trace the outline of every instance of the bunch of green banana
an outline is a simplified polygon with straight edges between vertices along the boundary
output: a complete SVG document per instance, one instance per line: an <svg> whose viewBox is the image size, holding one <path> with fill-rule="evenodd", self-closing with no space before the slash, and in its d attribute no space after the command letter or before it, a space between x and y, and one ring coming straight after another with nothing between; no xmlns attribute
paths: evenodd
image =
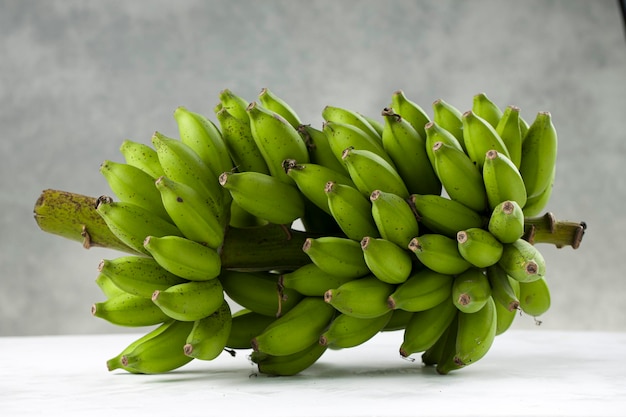
<svg viewBox="0 0 626 417"><path fill-rule="evenodd" d="M120 148L124 162L104 161L100 169L113 194L90 199L55 191L37 201L36 217L43 230L83 241L83 246L107 246L128 252L123 256L100 261L96 281L106 299L92 305L92 314L119 326L156 326L107 362L108 368L137 373L169 372L195 359L211 361L224 351L246 349L262 374L294 375L313 365L329 349L345 349L363 344L382 331L401 331L400 356L422 353L422 360L442 375L479 361L520 312L534 317L547 313L550 303L546 262L536 245L541 242L577 248L585 228L584 223L556 222L552 215L536 217L546 209L555 178L557 135L549 112L540 112L529 126L515 105L501 109L483 93L474 96L469 110L461 111L440 98L432 103L432 117L401 91L396 91L377 118L332 105L323 108L321 127L307 125L285 100L265 87L255 99L249 101L227 89L221 91L214 110L216 121L180 106L174 112L180 139L154 132L149 145L125 139ZM300 219L304 231L295 228Z"/></svg>

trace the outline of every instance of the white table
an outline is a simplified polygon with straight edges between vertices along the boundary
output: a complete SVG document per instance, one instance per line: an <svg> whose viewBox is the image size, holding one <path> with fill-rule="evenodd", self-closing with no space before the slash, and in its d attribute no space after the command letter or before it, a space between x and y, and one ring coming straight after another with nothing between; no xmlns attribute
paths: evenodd
<svg viewBox="0 0 626 417"><path fill-rule="evenodd" d="M248 361L246 350L233 357L225 353L212 362L195 361L176 371L160 375L132 375L122 371L108 372L104 363L135 338L135 334L0 338L0 415L5 417L41 415L60 416L185 416L395 416L553 416L626 416L626 333L548 331L538 328L534 330L512 330L498 337L488 355L476 364L446 376L437 375L433 369L420 364L418 354L414 363L400 358L397 351L402 335L398 332L381 334L360 347L339 351L329 351L312 367L296 377L272 377L255 374L256 367Z"/></svg>

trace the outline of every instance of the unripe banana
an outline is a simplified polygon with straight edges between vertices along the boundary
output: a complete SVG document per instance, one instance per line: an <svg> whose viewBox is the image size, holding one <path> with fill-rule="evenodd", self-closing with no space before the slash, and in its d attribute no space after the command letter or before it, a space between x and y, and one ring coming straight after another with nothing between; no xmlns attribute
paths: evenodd
<svg viewBox="0 0 626 417"><path fill-rule="evenodd" d="M232 322L231 311L227 301L223 300L222 305L212 314L195 322L186 340L183 350L185 355L202 360L213 360L223 351L226 346L230 333Z"/></svg>
<svg viewBox="0 0 626 417"><path fill-rule="evenodd" d="M251 341L253 350L276 356L281 356L293 354L303 350L318 341L319 337L330 322L335 312L332 306L328 305L322 297L305 297L291 310L273 322Z"/></svg>
<svg viewBox="0 0 626 417"><path fill-rule="evenodd" d="M416 215L406 199L404 199L394 194L378 190L374 190L370 196L372 216L381 237L403 248L407 247L411 239L419 235L419 227Z"/></svg>
<svg viewBox="0 0 626 417"><path fill-rule="evenodd" d="M514 165L519 169L521 162L522 138L523 140L520 118L520 108L512 105L506 108L496 127L496 131L501 138L506 147L509 152L510 158Z"/></svg>
<svg viewBox="0 0 626 417"><path fill-rule="evenodd" d="M406 357L418 352L423 352L431 348L442 336L457 314L457 310L449 298L447 298L437 305L429 309L413 313L413 314L407 325L403 335L403 341L399 349L401 357Z"/></svg>
<svg viewBox="0 0 626 417"><path fill-rule="evenodd" d="M220 256L215 249L209 247L183 237L169 235L161 237L153 236L147 236L144 242L144 247L163 268L172 273L183 278L194 281L204 281L213 279L219 275L221 267L221 261Z"/></svg>
<svg viewBox="0 0 626 417"><path fill-rule="evenodd" d="M272 176L279 180L288 184L293 184L293 181L287 176L282 164L285 159L293 159L301 163L309 163L309 158L308 151L305 143L295 128L281 116L253 102L246 109L249 116L252 135L257 146L267 165Z"/></svg>
<svg viewBox="0 0 626 417"><path fill-rule="evenodd" d="M96 285L99 287L102 293L107 299L112 298L118 295L122 294L126 294L127 292L118 287L109 276L103 273L99 273L95 280Z"/></svg>
<svg viewBox="0 0 626 417"><path fill-rule="evenodd" d="M470 110L462 115L464 141L466 152L472 162L481 169L483 165L486 153L490 150L495 150L509 157L509 154L504 143L493 126Z"/></svg>
<svg viewBox="0 0 626 417"><path fill-rule="evenodd" d="M492 209L502 202L507 200L511 200L517 202L521 208L526 204L527 198L525 185L520 173L513 163L509 158L495 150L489 150L486 154L482 172L486 191L490 208Z"/></svg>
<svg viewBox="0 0 626 417"><path fill-rule="evenodd" d="M270 355L260 352L252 352L250 357L251 361L257 364L260 373L265 374L279 376L292 376L298 374L313 365L324 353L328 348L315 342L308 347L298 352L289 355L281 356Z"/></svg>
<svg viewBox="0 0 626 417"><path fill-rule="evenodd" d="M148 255L149 253L143 246L143 242L146 237L150 235L157 236L175 235L182 236L181 232L176 226L160 217L151 211L131 203L119 202L114 202L110 197L102 196L97 199L96 206L97 213L102 217L110 231L120 240L128 246L140 253Z"/></svg>
<svg viewBox="0 0 626 417"><path fill-rule="evenodd" d="M170 221L168 214L161 201L160 194L154 185L154 179L150 175L138 168L129 164L119 163L106 160L100 166L100 172L105 178L110 188L120 201L131 203L135 204L150 211L154 212L165 220Z"/></svg>
<svg viewBox="0 0 626 417"><path fill-rule="evenodd" d="M414 313L405 310L399 309L394 309L388 322L381 331L385 331L386 332L391 331L404 330L408 323Z"/></svg>
<svg viewBox="0 0 626 417"><path fill-rule="evenodd" d="M246 100L229 89L225 89L219 92L219 109L226 109L226 111L235 117L247 123L249 122L249 117L246 109L249 104L247 100Z"/></svg>
<svg viewBox="0 0 626 417"><path fill-rule="evenodd" d="M432 148L435 161L435 169L440 180L445 190L450 198L463 204L475 211L481 213L487 208L487 197L483 178L478 168L465 153L442 142L436 142Z"/></svg>
<svg viewBox="0 0 626 417"><path fill-rule="evenodd" d="M98 317L118 326L134 327L151 326L170 320L169 316L165 314L148 298L126 293L122 293L114 296L102 302L97 302L92 305L91 309L91 313L94 317Z"/></svg>
<svg viewBox="0 0 626 417"><path fill-rule="evenodd" d="M435 366L441 361L444 349L449 334L452 327L456 328L457 315L455 315L452 322L444 331L438 340L429 348L424 352L421 356L422 363L426 366Z"/></svg>
<svg viewBox="0 0 626 417"><path fill-rule="evenodd" d="M366 236L361 241L361 247L363 251L365 261L369 269L376 277L382 281L393 284L399 284L405 282L411 274L412 266L412 258L407 250L400 247L394 243L385 239Z"/></svg>
<svg viewBox="0 0 626 417"><path fill-rule="evenodd" d="M486 121L495 129L503 115L503 113L497 105L487 97L485 93L477 93L473 98L472 108L472 112Z"/></svg>
<svg viewBox="0 0 626 417"><path fill-rule="evenodd" d="M325 106L321 115L326 122L340 123L353 126L364 132L372 141L381 144L381 138L379 134L363 116L354 111L343 108L332 106Z"/></svg>
<svg viewBox="0 0 626 417"><path fill-rule="evenodd" d="M342 160L342 155L344 150L350 147L356 149L369 151L379 156L391 165L393 165L392 159L385 151L381 142L374 140L359 128L349 124L336 122L325 122L322 129L328 139L331 150L340 163L345 166L345 161Z"/></svg>
<svg viewBox="0 0 626 417"><path fill-rule="evenodd" d="M505 308L501 303L495 302L496 316L496 336L500 335L507 331L512 325L515 318L518 314L517 310L510 311Z"/></svg>
<svg viewBox="0 0 626 417"><path fill-rule="evenodd" d="M438 374L445 375L452 371L462 368L464 365L456 362L457 340L459 326L458 326L460 311L455 317L450 325L442 337L441 344L437 343L435 346L439 345L437 348L437 356L433 356L430 360L436 360L436 370ZM423 354L422 360L425 359Z"/></svg>
<svg viewBox="0 0 626 417"><path fill-rule="evenodd" d="M543 277L531 282L519 282L520 302L520 307L522 311L534 317L542 315L549 310L551 303L550 291L545 277Z"/></svg>
<svg viewBox="0 0 626 417"><path fill-rule="evenodd" d="M301 164L294 160L285 160L284 164L287 174L294 181L301 193L318 207L329 214L331 214L325 189L326 185L329 181L340 184L355 186L349 176L322 165L313 163Z"/></svg>
<svg viewBox="0 0 626 417"><path fill-rule="evenodd" d="M266 225L270 223L263 219L257 217L246 211L242 208L236 202L232 201L230 205L229 222L229 226L236 228L244 228L260 226Z"/></svg>
<svg viewBox="0 0 626 417"><path fill-rule="evenodd" d="M465 152L464 136L463 133L463 127L462 112L447 102L441 99L439 99L434 101L432 105L433 111L433 122L450 133L455 137Z"/></svg>
<svg viewBox="0 0 626 417"><path fill-rule="evenodd" d="M425 139L413 128L409 122L389 108L385 108L382 113L385 123L382 138L383 148L393 161L398 173L403 179L410 193L423 194L441 194L441 184L434 170L427 152Z"/></svg>
<svg viewBox="0 0 626 417"><path fill-rule="evenodd" d="M432 149L435 143L442 142L463 152L466 152L458 139L448 131L443 128L434 122L430 122L425 125L425 145L427 154L432 168L435 169L435 161L434 154ZM435 193L435 195L439 195L441 193Z"/></svg>
<svg viewBox="0 0 626 417"><path fill-rule="evenodd" d="M135 373L151 374L164 373L181 367L190 362L193 358L185 355L183 349L186 339L193 326L193 322L181 322L173 320L162 329L158 329L157 334L147 338L138 343L134 344L134 348L122 355L121 360L122 368Z"/></svg>
<svg viewBox="0 0 626 417"><path fill-rule="evenodd" d="M554 169L551 175L551 179L547 187L537 195L533 197L528 198L526 204L523 208L523 212L525 217L534 217L540 215L544 210L551 196L555 179L556 169Z"/></svg>
<svg viewBox="0 0 626 417"><path fill-rule="evenodd" d="M230 156L239 172L251 171L269 174L269 169L264 159L253 138L249 121L247 119L243 120L232 115L226 108L222 108L216 114L220 126L223 139L228 149Z"/></svg>
<svg viewBox="0 0 626 417"><path fill-rule="evenodd" d="M373 275L369 275L362 278L350 281L334 289L329 289L324 296L324 300L340 312L358 318L372 318L381 316L389 312L391 309L387 302L388 298L394 290L395 286L391 284L381 281Z"/></svg>
<svg viewBox="0 0 626 417"><path fill-rule="evenodd" d="M483 271L477 268L471 268L466 271L456 276L453 283L452 290L452 300L457 309L464 313L474 313L483 308L491 296L491 289L489 280Z"/></svg>
<svg viewBox="0 0 626 417"><path fill-rule="evenodd" d="M378 237L379 233L372 215L372 206L369 200L363 196L361 192L352 186L341 184L331 181L326 184L324 189L327 199L327 203L331 214L345 235L350 239L359 241L366 236L371 236Z"/></svg>
<svg viewBox="0 0 626 417"><path fill-rule="evenodd" d="M503 251L503 244L487 230L480 228L471 228L457 233L457 238L458 250L462 257L474 266L480 268L484 268L496 264L501 258Z"/></svg>
<svg viewBox="0 0 626 417"><path fill-rule="evenodd" d="M489 232L497 238L501 243L513 243L522 237L524 233L524 214L522 208L514 201L506 200L494 207L489 219L488 228Z"/></svg>
<svg viewBox="0 0 626 417"><path fill-rule="evenodd" d="M486 269L486 273L491 289L491 294L495 302L509 311L514 312L518 310L520 305L519 296L520 283L517 281L509 277L505 271L497 264Z"/></svg>
<svg viewBox="0 0 626 417"><path fill-rule="evenodd" d="M522 239L509 244L504 244L502 257L498 263L507 274L519 282L530 282L545 276L545 261L538 249L528 242Z"/></svg>
<svg viewBox="0 0 626 417"><path fill-rule="evenodd" d="M438 233L454 239L459 231L477 227L482 227L484 222L482 216L475 211L464 205L458 202L442 196L436 195L411 195L409 201L414 206L417 213L419 222L434 233Z"/></svg>
<svg viewBox="0 0 626 417"><path fill-rule="evenodd" d="M380 121L379 120L374 118L367 115L361 114L359 113L371 126L377 133L380 138L382 138L382 133L384 128L384 124Z"/></svg>
<svg viewBox="0 0 626 417"><path fill-rule="evenodd" d="M387 303L393 309L400 309L413 312L429 310L444 301L450 299L451 289L454 279L452 275L443 274L427 269L423 269L416 272L413 272L407 281L397 286L394 291L388 298Z"/></svg>
<svg viewBox="0 0 626 417"><path fill-rule="evenodd" d="M286 101L279 97L267 88L263 88L258 97L261 104L267 109L282 116L290 125L297 129L302 123L299 117L295 111Z"/></svg>
<svg viewBox="0 0 626 417"><path fill-rule="evenodd" d="M346 238L330 236L316 238L307 238L303 246L303 250L318 267L325 272L345 278L360 278L370 273L364 258L359 242Z"/></svg>
<svg viewBox="0 0 626 417"><path fill-rule="evenodd" d="M342 154L342 158L345 163L351 178L359 191L368 198L374 190L379 190L395 194L403 198L409 198L409 193L401 177L392 165L388 163L382 158L373 152L351 148L347 148Z"/></svg>
<svg viewBox="0 0 626 417"><path fill-rule="evenodd" d="M419 105L407 98L407 97L402 90L397 90L392 94L391 106L395 112L400 115L404 119L410 123L413 128L417 131L422 138L426 138L424 126L431 120L427 114Z"/></svg>
<svg viewBox="0 0 626 417"><path fill-rule="evenodd" d="M312 262L290 272L282 274L279 279L279 283L282 287L294 290L303 295L308 296L323 296L328 289L335 288L355 278L350 277L346 278L325 272Z"/></svg>
<svg viewBox="0 0 626 417"><path fill-rule="evenodd" d="M298 127L298 132L305 142L309 151L310 159L311 163L327 167L348 177L348 174L344 164L340 160L340 155L336 155L330 145L328 136L324 131L314 128L309 125L303 124Z"/></svg>
<svg viewBox="0 0 626 417"><path fill-rule="evenodd" d="M520 171L526 187L527 194L529 198L535 197L540 194L547 188L551 181L557 157L557 133L552 121L551 113L547 112L539 112L525 135L522 145L522 154L520 167Z"/></svg>
<svg viewBox="0 0 626 417"><path fill-rule="evenodd" d="M229 270L225 270L220 273L219 279L226 294L235 302L243 307L256 313L275 318L281 316L292 309L304 296L293 289L279 286L277 275L264 272L248 272Z"/></svg>
<svg viewBox="0 0 626 417"><path fill-rule="evenodd" d="M385 314L374 318L359 318L344 314L339 314L331 323L327 330L320 336L319 343L332 349L339 349L355 347L364 343L372 338L384 328L391 318L393 311L390 311Z"/></svg>
<svg viewBox="0 0 626 417"><path fill-rule="evenodd" d="M304 215L304 201L302 195L293 183L288 184L272 176L251 171L238 173L226 172L219 176L219 183L229 191L233 199L241 208L255 216L276 224L289 224Z"/></svg>
<svg viewBox="0 0 626 417"><path fill-rule="evenodd" d="M124 140L119 149L124 158L126 163L140 169L155 179L165 174L160 164L157 153L154 149L147 145L129 140Z"/></svg>
<svg viewBox="0 0 626 417"><path fill-rule="evenodd" d="M495 303L490 297L481 310L474 313L458 312L458 331L456 341L456 353L454 359L455 363L461 366L466 366L474 363L483 358L492 345L495 337L497 321Z"/></svg>
<svg viewBox="0 0 626 417"><path fill-rule="evenodd" d="M219 280L215 279L207 281L194 281L186 282L172 286L165 290L156 290L152 296L152 301L166 314L173 319L181 321L195 321L207 317L215 312L222 305L224 298L221 284Z"/></svg>
<svg viewBox="0 0 626 417"><path fill-rule="evenodd" d="M206 245L214 249L218 248L224 241L224 230L228 219L223 207L216 206L215 202L188 185L174 181L166 177L161 177L155 182L156 188L160 194L164 206L173 222L186 238Z"/></svg>
<svg viewBox="0 0 626 417"><path fill-rule="evenodd" d="M229 335L225 346L232 349L251 349L251 341L255 336L259 334L271 323L277 318L261 314L260 314L248 309L244 309L237 312L232 315L231 327Z"/></svg>
<svg viewBox="0 0 626 417"><path fill-rule="evenodd" d="M122 290L128 293L150 299L155 290L164 290L174 285L184 282L183 279L163 269L153 258L136 256L124 256L109 260L104 259L99 263L98 270L102 275L109 277L112 283Z"/></svg>
<svg viewBox="0 0 626 417"><path fill-rule="evenodd" d="M209 168L212 171L214 178L223 172L231 170L233 166L228 150L220 132L216 125L210 120L198 113L192 112L181 106L174 111L174 117L179 129L180 140L191 148Z"/></svg>
<svg viewBox="0 0 626 417"><path fill-rule="evenodd" d="M457 241L446 236L432 233L428 233L412 239L408 246L411 251L413 251L421 263L431 270L444 274L453 275L461 273L468 269L471 265L459 252Z"/></svg>

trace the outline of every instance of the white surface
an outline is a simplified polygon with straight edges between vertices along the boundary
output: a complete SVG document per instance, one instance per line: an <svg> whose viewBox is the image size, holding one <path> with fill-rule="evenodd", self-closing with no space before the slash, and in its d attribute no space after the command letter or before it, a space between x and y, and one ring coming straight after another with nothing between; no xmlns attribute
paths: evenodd
<svg viewBox="0 0 626 417"><path fill-rule="evenodd" d="M160 375L134 375L118 371L108 373L104 363L134 339L134 335L57 336L49 337L0 337L0 416L56 415L63 416L123 416L127 415L174 416L313 416L487 416L556 415L579 416L626 416L626 364L623 359L626 333L586 332L552 332L539 329L531 331L511 330L498 338L488 355L476 364L446 376L437 375L433 369L420 364L418 354L414 363L399 358L397 351L402 335L398 332L381 334L360 347L339 351L329 351L312 367L296 377L273 377L257 375L255 367L247 359L247 351L240 351L235 358L225 353L212 362L195 361L176 371Z"/></svg>

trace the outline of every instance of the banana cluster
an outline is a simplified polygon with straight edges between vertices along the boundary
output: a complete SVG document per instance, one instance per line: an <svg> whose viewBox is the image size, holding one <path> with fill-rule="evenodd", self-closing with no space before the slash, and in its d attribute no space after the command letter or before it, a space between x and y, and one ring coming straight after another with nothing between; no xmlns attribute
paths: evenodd
<svg viewBox="0 0 626 417"><path fill-rule="evenodd" d="M544 259L535 246L524 239L526 219L540 215L550 196L555 175L557 137L550 113L541 112L528 124L514 105L502 110L483 94L475 95L470 111L462 112L443 100L434 101L432 117L398 90L377 119L346 109L327 105L322 112L324 123L319 129L304 123L285 101L265 88L252 103L228 90L222 91L214 111L217 122L181 107L174 111L180 138L153 133L151 146L126 139L120 148L125 162L105 161L100 168L115 197L98 197L95 209L113 234L136 254L101 261L96 281L107 299L92 306L92 314L119 326L156 326L107 362L108 368L137 373L168 372L196 359L211 361L223 352L252 348L251 359L262 373L291 376L309 367L328 350L358 346L383 331L403 331L399 352L404 358L422 352L422 360L442 374L473 364L488 352L496 336L507 330L520 311L534 317L542 314L551 306ZM289 237L295 221L301 221L307 235L301 247L305 260L280 266L261 260L253 270L222 265L230 232L259 230L269 224L280 225ZM243 308L231 312L233 304Z"/></svg>

